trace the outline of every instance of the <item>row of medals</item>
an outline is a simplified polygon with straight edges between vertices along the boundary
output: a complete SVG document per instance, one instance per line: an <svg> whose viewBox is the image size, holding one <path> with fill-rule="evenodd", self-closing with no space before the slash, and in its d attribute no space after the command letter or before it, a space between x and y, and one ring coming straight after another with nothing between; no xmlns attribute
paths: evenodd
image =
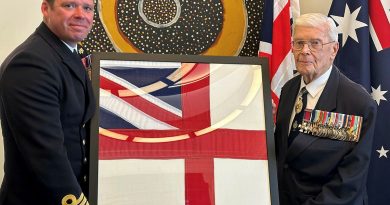
<svg viewBox="0 0 390 205"><path fill-rule="evenodd" d="M293 128L295 129L299 128L299 132L310 134L321 137L340 140L345 141L353 141L357 142L359 140L359 136L355 134L353 129L351 129L348 127L343 127L339 125L337 126L330 125L330 123L324 123L326 124L320 123L324 120L319 118L316 122L311 122L311 118L308 122L305 118L302 123L303 124L298 124L297 120L293 124ZM302 96L299 96L295 105L295 109L296 113L297 114L301 112L303 108L303 105ZM306 110L306 112L313 112L310 110Z"/></svg>

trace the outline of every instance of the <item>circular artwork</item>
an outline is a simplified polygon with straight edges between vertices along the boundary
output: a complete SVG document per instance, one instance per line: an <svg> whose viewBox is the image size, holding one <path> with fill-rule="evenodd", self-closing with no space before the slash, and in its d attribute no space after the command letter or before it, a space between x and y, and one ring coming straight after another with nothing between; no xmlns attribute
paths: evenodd
<svg viewBox="0 0 390 205"><path fill-rule="evenodd" d="M221 33L223 21L223 8L221 1L215 1L211 4L206 1L183 0L182 3L178 0L141 0L137 1L125 0L117 0L116 12L118 23L118 28L122 39L144 53L173 54L200 54L207 50L216 40Z"/></svg>
<svg viewBox="0 0 390 205"><path fill-rule="evenodd" d="M95 21L91 33L82 44L88 52L116 52L139 53L172 54L197 55L238 56L257 56L259 44L261 17L263 2L255 0L203 0L199 1L185 0L117 0L113 1L97 1L95 13Z"/></svg>

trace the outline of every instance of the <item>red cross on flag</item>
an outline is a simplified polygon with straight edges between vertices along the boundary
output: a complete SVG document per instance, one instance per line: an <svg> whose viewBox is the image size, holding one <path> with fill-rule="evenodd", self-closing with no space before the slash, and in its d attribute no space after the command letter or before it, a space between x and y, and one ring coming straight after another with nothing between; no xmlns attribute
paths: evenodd
<svg viewBox="0 0 390 205"><path fill-rule="evenodd" d="M98 205L146 204L151 205L234 205L241 204L250 205L260 204L264 205L271 204L263 95L262 70L260 65L165 62L123 61L101 60L100 65L99 132Z"/></svg>

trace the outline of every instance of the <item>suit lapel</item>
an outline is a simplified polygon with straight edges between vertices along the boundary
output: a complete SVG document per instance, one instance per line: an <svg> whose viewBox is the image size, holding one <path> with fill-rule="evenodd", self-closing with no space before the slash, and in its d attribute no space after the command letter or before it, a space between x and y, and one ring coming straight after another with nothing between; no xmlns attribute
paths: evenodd
<svg viewBox="0 0 390 205"><path fill-rule="evenodd" d="M286 101L285 105L282 109L283 116L287 117L286 118L285 120L289 123L285 123L285 125L288 129L289 128L289 124L291 113L292 115L292 110L294 109L295 99L299 91L300 85L300 78L297 78L293 83L287 90ZM291 100L292 99L294 100Z"/></svg>
<svg viewBox="0 0 390 205"><path fill-rule="evenodd" d="M283 91L283 95L281 100L279 104L278 117L278 121L280 121L280 127L281 125L280 134L281 139L279 139L281 143L280 151L282 152L281 155L282 156L284 155L283 152L288 149L288 144L289 126L290 118L295 102L295 98L299 90L300 84L300 77L295 77L291 82L290 86L285 86Z"/></svg>
<svg viewBox="0 0 390 205"><path fill-rule="evenodd" d="M92 84L91 86L91 82L88 78L86 82L87 89L87 93L86 95L87 101L86 112L84 116L83 122L85 123L92 118L93 115L96 108L95 99L93 93Z"/></svg>
<svg viewBox="0 0 390 205"><path fill-rule="evenodd" d="M91 119L95 109L95 101L92 88L91 81L89 80L87 72L79 57L77 56L72 56L75 54L71 54L71 58L64 58L64 62L63 63L67 65L77 78L82 84L85 91L86 107L86 111L83 118L83 123L85 123L89 120Z"/></svg>
<svg viewBox="0 0 390 205"><path fill-rule="evenodd" d="M87 90L86 84L85 82L87 74L83 65L80 58L77 56L73 56L75 55L71 53L70 56L64 56L63 61L63 62L76 77L81 83L83 86L84 90Z"/></svg>
<svg viewBox="0 0 390 205"><path fill-rule="evenodd" d="M323 91L315 107L315 110L333 111L336 109L337 101L337 94L339 83L339 70L333 65L331 73ZM286 161L291 161L317 140L320 138L318 137L300 133L288 148L286 156Z"/></svg>
<svg viewBox="0 0 390 205"><path fill-rule="evenodd" d="M52 33L44 23L40 23L42 24L37 28L36 32L53 48L62 59L62 63L68 67L70 71L75 77L81 83L83 87L85 92L86 104L86 110L83 121L84 123L88 121L92 116L94 112L95 108L95 100L93 94L91 83L89 79L86 71L82 63L80 58L72 53L60 39Z"/></svg>
<svg viewBox="0 0 390 205"><path fill-rule="evenodd" d="M75 75L76 79L80 81L86 91L85 79L86 71L85 73L84 67L80 59L70 51L67 47L55 34L51 32L47 26L42 22L40 26L38 27L36 31L55 51L62 59L62 63L68 67L71 72Z"/></svg>

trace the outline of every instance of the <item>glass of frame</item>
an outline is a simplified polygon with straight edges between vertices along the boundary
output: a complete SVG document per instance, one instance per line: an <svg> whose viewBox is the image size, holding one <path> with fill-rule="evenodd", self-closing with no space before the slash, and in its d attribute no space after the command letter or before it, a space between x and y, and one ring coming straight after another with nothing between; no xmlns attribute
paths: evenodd
<svg viewBox="0 0 390 205"><path fill-rule="evenodd" d="M97 53L92 56L92 83L97 102L97 112L91 123L89 187L89 200L91 205L233 205L241 204L252 205L278 205L277 178L273 134L273 121L267 63L265 59L254 57L227 57L164 55L114 53Z"/></svg>

